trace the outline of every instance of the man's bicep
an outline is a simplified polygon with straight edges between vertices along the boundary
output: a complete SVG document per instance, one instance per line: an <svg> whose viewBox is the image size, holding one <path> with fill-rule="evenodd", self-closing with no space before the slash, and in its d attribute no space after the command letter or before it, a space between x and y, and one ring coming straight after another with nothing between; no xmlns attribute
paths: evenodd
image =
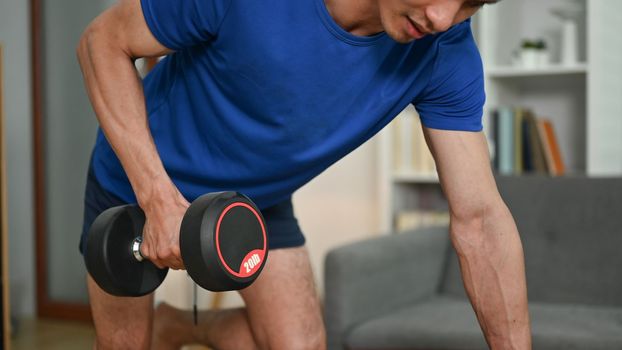
<svg viewBox="0 0 622 350"><path fill-rule="evenodd" d="M500 199L490 165L487 142L483 132L460 131L433 129L424 127L424 133L428 145L434 157L443 190L449 202L453 218L468 220L478 215L490 205L498 202Z"/></svg>
<svg viewBox="0 0 622 350"><path fill-rule="evenodd" d="M158 41L151 31L146 22L142 10L140 0L121 0L96 18L87 28L87 32L96 33L95 40L105 40L117 46L133 58L163 56L173 51Z"/></svg>

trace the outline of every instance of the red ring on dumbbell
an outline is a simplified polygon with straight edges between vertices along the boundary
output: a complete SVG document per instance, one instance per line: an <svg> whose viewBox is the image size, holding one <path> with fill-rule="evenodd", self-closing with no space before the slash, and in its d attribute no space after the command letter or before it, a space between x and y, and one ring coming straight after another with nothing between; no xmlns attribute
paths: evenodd
<svg viewBox="0 0 622 350"><path fill-rule="evenodd" d="M266 230L264 226L263 221L257 211L253 207L246 203L242 202L234 202L226 207L219 216L216 227L215 239L216 241L216 249L220 260L223 264L226 270L231 274L239 278L245 278L251 276L260 269L254 269L253 273L247 274L238 272L232 269L228 264L223 257L220 247L220 229L221 223L227 212L236 207L241 206L251 211L255 216L261 227L262 234L263 238L263 248L261 252L260 261L256 266L257 267L261 266L265 257L265 253L267 248L266 244L267 240L266 235ZM253 252L249 252L248 256L249 254ZM245 258L242 263L244 263Z"/></svg>

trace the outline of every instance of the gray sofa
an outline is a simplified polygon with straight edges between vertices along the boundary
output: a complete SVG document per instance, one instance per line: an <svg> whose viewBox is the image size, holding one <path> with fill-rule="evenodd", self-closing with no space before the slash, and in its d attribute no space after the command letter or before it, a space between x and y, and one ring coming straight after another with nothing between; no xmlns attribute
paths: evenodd
<svg viewBox="0 0 622 350"><path fill-rule="evenodd" d="M534 350L557 349L622 349L622 179L591 179L579 177L552 178L541 176L497 177L498 188L516 220L524 247ZM449 242L447 226L405 233L388 235L331 250L325 259L325 315L329 349L369 350L378 349L488 349L464 290L456 256Z"/></svg>

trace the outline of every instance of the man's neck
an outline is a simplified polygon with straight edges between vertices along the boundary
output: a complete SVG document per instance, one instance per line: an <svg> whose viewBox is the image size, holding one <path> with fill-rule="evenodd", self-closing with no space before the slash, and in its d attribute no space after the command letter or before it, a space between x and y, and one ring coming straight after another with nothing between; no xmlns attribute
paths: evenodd
<svg viewBox="0 0 622 350"><path fill-rule="evenodd" d="M377 4L377 0L324 0L326 6L334 21L345 30L355 35L364 36L369 36L384 31L381 23Z"/></svg>

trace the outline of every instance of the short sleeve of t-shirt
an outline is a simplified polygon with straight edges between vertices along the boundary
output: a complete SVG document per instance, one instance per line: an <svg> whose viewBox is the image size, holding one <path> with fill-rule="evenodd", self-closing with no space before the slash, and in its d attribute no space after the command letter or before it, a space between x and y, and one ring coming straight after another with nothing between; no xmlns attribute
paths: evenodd
<svg viewBox="0 0 622 350"><path fill-rule="evenodd" d="M216 36L220 25L230 5L231 0L141 0L142 11L148 27L159 42L170 49L177 50L210 41Z"/></svg>
<svg viewBox="0 0 622 350"><path fill-rule="evenodd" d="M439 40L432 74L426 87L422 92L413 102L421 118L423 125L430 128L450 130L473 131L481 131L483 108L485 97L482 61L477 47L474 41L470 27L470 21L465 21L445 32Z"/></svg>

